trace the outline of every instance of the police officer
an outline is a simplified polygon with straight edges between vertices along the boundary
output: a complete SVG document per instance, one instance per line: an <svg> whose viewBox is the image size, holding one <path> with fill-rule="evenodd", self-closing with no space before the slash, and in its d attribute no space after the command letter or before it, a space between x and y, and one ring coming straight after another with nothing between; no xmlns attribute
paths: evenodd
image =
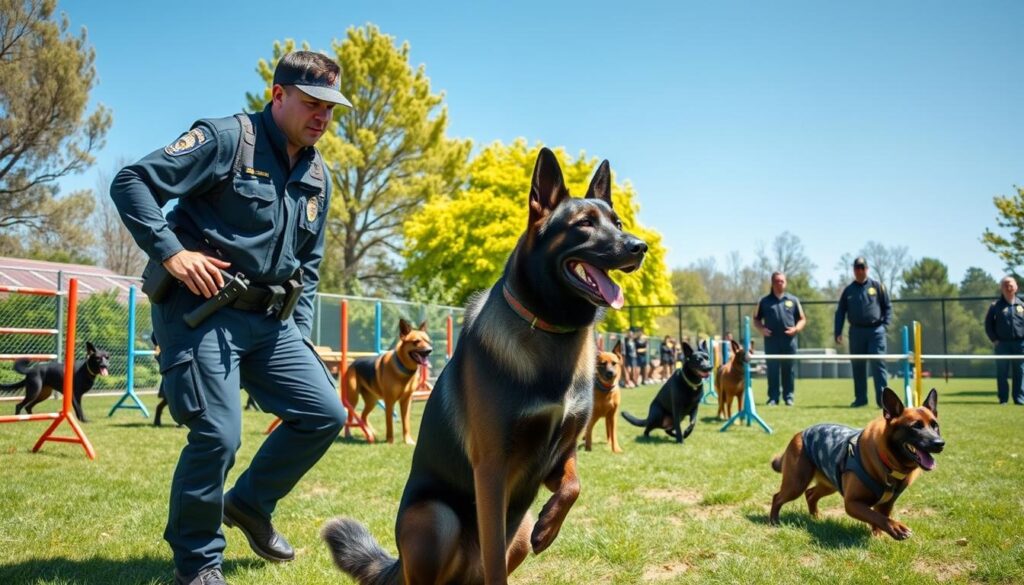
<svg viewBox="0 0 1024 585"><path fill-rule="evenodd" d="M760 300L753 319L753 325L764 335L765 355L791 355L796 353L797 345L796 335L806 326L806 318L798 298L790 293L785 292L787 283L785 274L777 271L771 275L771 292ZM773 406L778 405L780 397L780 378L781 376L782 398L787 406L793 406L795 385L795 362L791 360L769 360L767 362L768 388L768 405Z"/></svg>
<svg viewBox="0 0 1024 585"><path fill-rule="evenodd" d="M316 143L327 130L335 104L352 107L340 91L340 67L322 54L300 51L283 56L274 73L272 99L262 112L218 119L203 119L166 147L119 171L110 194L133 238L150 257L149 277L162 266L182 284L151 309L155 334L162 342L160 362L168 405L173 418L190 429L173 478L168 521L164 535L173 552L176 585L225 584L221 568L225 539L220 523L241 529L256 554L275 563L293 560L294 550L270 522L278 502L325 453L347 418L330 375L309 341L313 302L324 245L325 223L332 187ZM268 410L284 421L270 434L228 494L224 492L224 482L241 441L240 383ZM226 286L222 268L230 275L244 274L251 282L246 292L193 327L182 318ZM165 218L160 208L175 198L178 202ZM292 315L285 307L297 298Z"/></svg>
<svg viewBox="0 0 1024 585"><path fill-rule="evenodd" d="M996 355L1024 355L1024 301L1017 296L1018 286L1016 280L1009 275L1001 280L1001 297L991 304L985 318L985 327L986 333L995 346ZM1012 373L1013 400L1016 405L1024 405L1024 390L1021 383L1024 378L1024 360L997 360L997 389L999 404L1006 404L1010 395L1006 378L1009 369Z"/></svg>
<svg viewBox="0 0 1024 585"><path fill-rule="evenodd" d="M892 308L888 294L881 283L868 277L868 266L864 257L857 257L853 264L854 280L842 291L835 314L834 335L836 343L841 344L844 321L848 316L850 327L849 350L851 354L884 354L886 350L886 329L892 319ZM855 399L850 407L860 407L868 404L867 395L866 364L864 360L852 360ZM882 392L887 384L887 370L883 360L870 360L875 386L875 403L880 408Z"/></svg>

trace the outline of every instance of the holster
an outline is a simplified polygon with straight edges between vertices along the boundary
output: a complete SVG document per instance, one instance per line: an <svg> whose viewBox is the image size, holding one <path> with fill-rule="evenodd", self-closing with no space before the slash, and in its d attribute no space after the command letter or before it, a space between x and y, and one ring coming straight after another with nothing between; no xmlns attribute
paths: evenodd
<svg viewBox="0 0 1024 585"><path fill-rule="evenodd" d="M180 281L170 274L160 262L150 259L143 273L143 284L141 290L148 298L151 303L158 304L163 303L168 297L175 287L180 285Z"/></svg>
<svg viewBox="0 0 1024 585"><path fill-rule="evenodd" d="M278 310L277 317L279 320L284 321L291 317L304 289L304 285L301 281L301 275L299 273L286 281L282 285L285 291L284 297Z"/></svg>

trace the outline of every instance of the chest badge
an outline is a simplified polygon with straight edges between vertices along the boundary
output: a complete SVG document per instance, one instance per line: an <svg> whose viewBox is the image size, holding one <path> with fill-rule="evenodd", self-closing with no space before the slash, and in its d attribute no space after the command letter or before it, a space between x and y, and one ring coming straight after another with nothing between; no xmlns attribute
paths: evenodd
<svg viewBox="0 0 1024 585"><path fill-rule="evenodd" d="M786 300L784 304L786 308L792 308L794 304L793 301L789 300Z"/></svg>
<svg viewBox="0 0 1024 585"><path fill-rule="evenodd" d="M317 218L319 214L319 197L310 197L307 202L306 207L306 217L309 222L314 222Z"/></svg>
<svg viewBox="0 0 1024 585"><path fill-rule="evenodd" d="M873 296L877 294L877 289L876 291L875 287L869 287L867 291L868 295Z"/></svg>
<svg viewBox="0 0 1024 585"><path fill-rule="evenodd" d="M1016 305L1016 312L1019 314L1024 314L1024 306L1020 305Z"/></svg>

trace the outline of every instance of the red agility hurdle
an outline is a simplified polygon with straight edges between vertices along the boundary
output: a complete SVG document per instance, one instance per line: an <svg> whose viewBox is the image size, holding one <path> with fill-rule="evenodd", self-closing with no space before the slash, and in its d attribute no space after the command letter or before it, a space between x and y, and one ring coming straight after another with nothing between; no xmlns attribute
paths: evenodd
<svg viewBox="0 0 1024 585"><path fill-rule="evenodd" d="M12 415L0 416L0 423L23 422L27 421L52 420L51 424L35 444L32 451L37 453L44 442L49 441L81 444L90 460L95 460L96 453L73 414L72 405L75 337L77 314L77 299L78 281L72 277L69 284L68 301L67 334L65 343L64 384L62 391L62 407L59 412L22 415ZM58 291L20 287L0 286L0 292L46 296L57 296L63 294ZM48 360L60 357L54 354L0 354L0 359L10 360L19 359ZM18 333L23 334L60 334L57 329L36 329L0 328L0 334ZM53 436L54 432L65 419L71 427L76 437Z"/></svg>

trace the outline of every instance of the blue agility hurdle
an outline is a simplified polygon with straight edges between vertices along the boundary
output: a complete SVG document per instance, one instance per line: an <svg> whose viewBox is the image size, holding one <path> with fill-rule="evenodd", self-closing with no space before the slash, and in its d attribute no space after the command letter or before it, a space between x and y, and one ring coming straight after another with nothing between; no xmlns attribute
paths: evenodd
<svg viewBox="0 0 1024 585"><path fill-rule="evenodd" d="M136 350L135 343L136 321L135 317L136 301L136 288L133 284L129 290L128 315L127 354L126 391L110 410L107 417L112 417L118 409L131 409L140 410L143 416L149 418L149 412L134 390L134 380L135 356L155 355L155 350ZM127 399L131 399L132 403L126 404Z"/></svg>
<svg viewBox="0 0 1024 585"><path fill-rule="evenodd" d="M744 404L742 409L731 417L721 428L719 432L724 432L736 421L746 422L747 426L751 426L752 422L756 422L769 434L774 433L771 428L756 412L752 391L750 365L749 361L744 364L744 382L745 386L744 395ZM750 346L750 316L744 316L743 345L749 353Z"/></svg>

